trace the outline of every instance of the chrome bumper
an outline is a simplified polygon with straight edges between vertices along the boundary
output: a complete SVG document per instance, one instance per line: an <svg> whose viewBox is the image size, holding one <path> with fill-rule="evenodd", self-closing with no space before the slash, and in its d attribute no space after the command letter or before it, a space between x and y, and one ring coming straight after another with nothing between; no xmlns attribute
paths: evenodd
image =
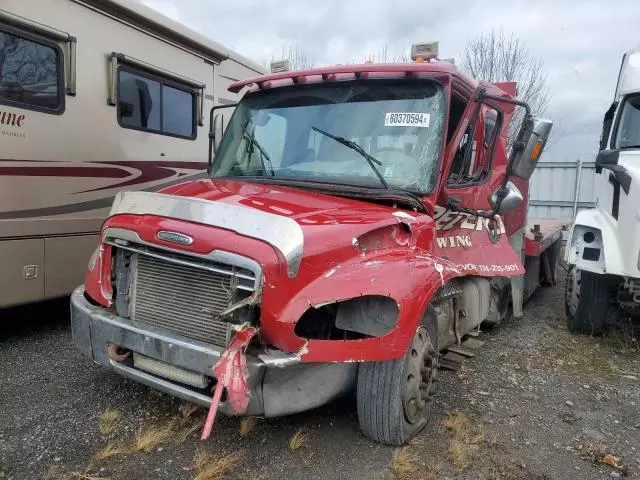
<svg viewBox="0 0 640 480"><path fill-rule="evenodd" d="M71 321L73 342L84 355L126 377L155 389L206 407L210 405L211 397L188 387L113 360L107 354L107 344L115 344L121 347L171 365L212 377L212 368L224 349L195 340L185 338L151 326L140 326L88 302L84 295L84 287L78 287L71 296ZM248 376L247 380L251 396L248 409L243 415L263 415L269 417L291 414L311 409L326 403L349 391L354 385L358 364L349 363L315 364L301 363L296 355L275 351L264 355L247 356ZM221 402L219 408L223 414L234 415L229 402Z"/></svg>

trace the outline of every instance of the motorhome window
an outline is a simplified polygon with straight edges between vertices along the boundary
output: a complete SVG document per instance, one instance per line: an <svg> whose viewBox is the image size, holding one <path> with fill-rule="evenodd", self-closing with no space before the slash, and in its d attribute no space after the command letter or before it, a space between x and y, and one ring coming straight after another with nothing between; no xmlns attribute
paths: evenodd
<svg viewBox="0 0 640 480"><path fill-rule="evenodd" d="M52 113L61 113L64 107L63 76L62 54L58 47L54 44L32 40L5 30L0 30L0 103Z"/></svg>
<svg viewBox="0 0 640 480"><path fill-rule="evenodd" d="M118 121L122 127L162 134L194 139L196 135L195 103L196 99L193 92L159 78L122 68L118 69Z"/></svg>
<svg viewBox="0 0 640 480"><path fill-rule="evenodd" d="M635 95L626 98L623 104L615 135L615 148L623 149L628 148L640 148L640 95Z"/></svg>

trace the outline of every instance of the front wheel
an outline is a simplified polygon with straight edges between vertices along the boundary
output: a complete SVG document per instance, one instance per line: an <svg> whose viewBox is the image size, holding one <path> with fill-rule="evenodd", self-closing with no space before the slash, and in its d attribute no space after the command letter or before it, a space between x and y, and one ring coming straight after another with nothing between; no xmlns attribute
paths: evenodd
<svg viewBox="0 0 640 480"><path fill-rule="evenodd" d="M427 424L431 414L432 395L435 393L438 364L438 345L436 312L430 305L417 329L412 342L405 356L396 360L362 363L359 368L357 390L357 407L360 426L364 434L381 443L393 445L402 445L422 430Z"/></svg>
<svg viewBox="0 0 640 480"><path fill-rule="evenodd" d="M578 269L572 265L567 276L567 280L565 292L565 304L567 327L573 333L598 335L603 332L611 300L611 284L607 276Z"/></svg>

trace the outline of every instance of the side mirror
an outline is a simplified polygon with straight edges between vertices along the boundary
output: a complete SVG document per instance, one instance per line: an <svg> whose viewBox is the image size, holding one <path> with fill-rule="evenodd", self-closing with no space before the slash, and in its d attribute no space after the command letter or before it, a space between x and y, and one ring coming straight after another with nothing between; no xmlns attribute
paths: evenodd
<svg viewBox="0 0 640 480"><path fill-rule="evenodd" d="M513 182L508 181L506 185L499 188L489 197L489 202L495 211L497 205L497 211L494 212L499 215L505 215L514 211L523 201L523 195Z"/></svg>
<svg viewBox="0 0 640 480"><path fill-rule="evenodd" d="M527 116L524 121L514 145L512 156L510 162L509 174L529 181L534 171L547 140L550 134L553 122L549 120L541 119L531 116Z"/></svg>
<svg viewBox="0 0 640 480"><path fill-rule="evenodd" d="M218 114L214 116L211 128L211 139L213 147L213 154L217 153L222 139L223 134L224 122L224 116L222 113L218 113Z"/></svg>

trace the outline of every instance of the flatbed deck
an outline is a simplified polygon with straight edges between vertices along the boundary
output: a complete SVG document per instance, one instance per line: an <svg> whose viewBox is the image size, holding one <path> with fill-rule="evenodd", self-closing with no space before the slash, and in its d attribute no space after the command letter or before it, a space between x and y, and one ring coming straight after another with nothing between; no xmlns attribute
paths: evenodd
<svg viewBox="0 0 640 480"><path fill-rule="evenodd" d="M571 224L571 220L547 219L528 219L525 235L525 255L529 257L538 256L557 241L562 238L563 232L567 230Z"/></svg>
<svg viewBox="0 0 640 480"><path fill-rule="evenodd" d="M571 224L571 220L547 219L535 219L528 219L525 235L525 253L524 298L525 302L540 285L555 285L557 281L557 266L561 253L561 246L563 234Z"/></svg>

